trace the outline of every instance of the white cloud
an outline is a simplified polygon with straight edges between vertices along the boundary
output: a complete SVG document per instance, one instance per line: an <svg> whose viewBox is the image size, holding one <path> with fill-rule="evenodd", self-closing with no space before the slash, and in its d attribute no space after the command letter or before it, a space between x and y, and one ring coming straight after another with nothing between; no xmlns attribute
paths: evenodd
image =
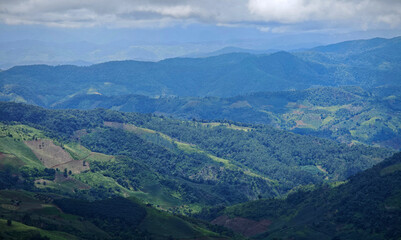
<svg viewBox="0 0 401 240"><path fill-rule="evenodd" d="M325 26L346 25L356 27L366 27L370 28L390 26L391 27L398 27L401 23L401 1L397 0L267 0L250 0L248 4L249 11L259 19L266 22L275 22L287 24L294 24L308 22L322 22Z"/></svg>
<svg viewBox="0 0 401 240"><path fill-rule="evenodd" d="M97 26L120 27L161 27L173 24L185 24L189 22L199 22L218 25L246 25L255 26L262 31L285 31L282 29L293 29L303 24L312 25L315 29L336 28L372 29L395 28L400 28L401 22L401 0L395 0L199 0L73 0L0 0L0 22L7 24L36 24L63 27L88 27Z"/></svg>

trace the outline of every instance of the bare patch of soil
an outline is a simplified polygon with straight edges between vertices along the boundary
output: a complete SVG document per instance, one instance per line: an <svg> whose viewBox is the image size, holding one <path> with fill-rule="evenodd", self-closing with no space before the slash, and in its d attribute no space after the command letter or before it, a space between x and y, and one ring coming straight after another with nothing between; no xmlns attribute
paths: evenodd
<svg viewBox="0 0 401 240"><path fill-rule="evenodd" d="M42 162L45 167L49 168L60 169L61 171L65 169L74 173L78 173L89 169L89 163L86 162L84 167L83 160L74 160L68 152L67 152L61 147L54 144L53 141L45 139L41 139L39 140L25 141L25 143L34 153L38 159Z"/></svg>

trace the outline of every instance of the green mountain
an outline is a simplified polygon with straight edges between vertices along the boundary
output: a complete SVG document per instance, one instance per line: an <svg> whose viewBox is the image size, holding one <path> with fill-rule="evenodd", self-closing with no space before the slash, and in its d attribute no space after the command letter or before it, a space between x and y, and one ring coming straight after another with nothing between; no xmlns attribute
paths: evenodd
<svg viewBox="0 0 401 240"><path fill-rule="evenodd" d="M116 109L127 112L155 113L159 115L172 116L184 119L195 119L211 121L219 121L224 120L255 124L268 124L276 128L292 131L297 133L329 138L348 144L361 143L397 149L401 149L401 117L400 113L401 87L381 87L365 90L359 87L323 87L294 91L270 92L262 92L228 98L208 97L204 98L186 97L169 97L153 98L137 95L108 96L92 94L78 95L53 105L53 108L69 109L73 108L82 109L88 109L99 108Z"/></svg>
<svg viewBox="0 0 401 240"><path fill-rule="evenodd" d="M18 107L6 104L1 107L2 124L0 122L0 239L182 239L234 239L236 235L224 228L214 226L205 222L171 213L188 213L199 210L207 201L224 201L211 194L196 199L211 190L205 185L193 183L172 174L163 177L162 169L171 168L169 164L159 167L160 173L147 160L168 161L187 160L182 165L197 165L189 161L205 160L195 156L188 160L188 154L180 159L169 159L179 155L151 142L151 136L143 136L148 130L135 128L122 132L112 127L107 128L89 128L79 131L73 131L75 123L70 117L80 117L80 115L72 115L67 112L50 112L30 106L18 110ZM99 135L99 131L109 131L108 137L113 133L126 134L122 139L133 145L138 147L133 149L138 156L127 155L120 151L120 155L113 156L90 151L79 142L90 142L93 136L84 137L91 130ZM98 143L85 145L100 148L104 139L100 139ZM69 118L69 124L62 126L59 121L67 121L62 116ZM14 116L25 122L9 122ZM88 126L97 122L85 122ZM180 170L180 165L176 166L175 172ZM37 119L30 123L27 118ZM195 189L196 185L201 185L201 189ZM136 134L129 134L133 129Z"/></svg>
<svg viewBox="0 0 401 240"><path fill-rule="evenodd" d="M352 177L345 183L338 186L324 185L316 188L308 189L291 194L286 199L265 199L246 203L226 208L217 214L212 211L203 213L203 217L220 216L211 222L223 225L256 239L399 239L401 235L400 227L401 221L401 154L397 153L392 157L367 170Z"/></svg>
<svg viewBox="0 0 401 240"><path fill-rule="evenodd" d="M362 170L370 167L391 154L389 150L358 145L350 146L332 141L309 136L303 136L260 125L244 125L175 120L169 118L152 116L148 114L126 113L100 109L89 111L67 110L49 110L27 105L11 103L1 103L0 108L3 136L0 152L17 161L8 160L12 166L23 167L29 176L33 170L39 176L48 176L41 169L45 168L59 169L59 176L73 174L73 183L66 183L62 181L48 182L45 188L57 188L63 191L95 199L99 199L116 194L127 196L134 196L174 212L184 212L199 211L201 206L237 203L260 197L273 197L280 196L301 185L316 184L324 182L341 181Z"/></svg>
<svg viewBox="0 0 401 240"><path fill-rule="evenodd" d="M144 62L134 61L108 62L87 67L67 66L54 66L38 65L14 67L8 70L0 72L0 85L1 99L24 102L44 106L50 106L78 94L88 93L105 95L138 94L150 96L210 96L229 97L259 91L277 91L309 88L313 86L331 86L354 85L366 88L373 87L394 85L399 86L401 73L399 50L401 45L400 37L391 39L378 39L359 41L328 46L297 53L279 52L263 55L255 55L247 53L232 53L204 58L179 58L169 59L158 62Z"/></svg>

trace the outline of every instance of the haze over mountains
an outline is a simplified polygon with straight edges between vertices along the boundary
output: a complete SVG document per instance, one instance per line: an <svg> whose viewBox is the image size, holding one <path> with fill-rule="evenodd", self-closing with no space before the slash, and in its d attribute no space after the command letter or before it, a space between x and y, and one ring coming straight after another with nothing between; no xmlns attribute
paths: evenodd
<svg viewBox="0 0 401 240"><path fill-rule="evenodd" d="M329 36L317 33L310 33L305 36L301 34L286 34L282 37L278 33L268 38L260 36L260 31L254 31L244 30L238 33L230 33L229 28L204 29L200 26L196 27L203 33L198 33L191 28L162 30L162 34L155 30L138 30L134 33L128 30L107 29L107 35L100 30L93 30L81 31L77 29L72 29L61 31L55 29L43 28L26 32L24 27L13 29L1 29L3 33L0 37L0 69L7 69L14 66L35 64L62 65L69 64L83 66L111 61L131 60L144 61L160 61L168 58L183 57L200 57L213 56L225 53L237 52L260 53L269 53L273 49L279 49L289 51L300 49L306 49L322 45L356 38L356 35L338 34ZM360 32L357 38L370 38L376 34ZM397 35L381 33L382 36L395 36Z"/></svg>
<svg viewBox="0 0 401 240"><path fill-rule="evenodd" d="M233 53L204 58L177 58L169 59L158 62L144 62L132 61L110 62L94 65L88 67L35 65L15 67L0 73L1 92L4 99L23 101L43 106L48 106L77 94L92 93L107 95L136 94L151 96L214 96L227 97L259 91L297 90L318 86L330 86L353 85L367 88L394 85L400 85L400 53L396 50L401 48L401 37L390 39L375 39L340 43L297 53L279 52L262 55L256 55L245 53Z"/></svg>

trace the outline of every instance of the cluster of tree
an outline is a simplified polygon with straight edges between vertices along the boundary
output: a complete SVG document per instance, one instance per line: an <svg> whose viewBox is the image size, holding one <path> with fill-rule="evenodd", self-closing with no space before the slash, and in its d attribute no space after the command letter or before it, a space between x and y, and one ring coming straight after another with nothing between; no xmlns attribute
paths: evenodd
<svg viewBox="0 0 401 240"><path fill-rule="evenodd" d="M42 169L27 167L21 167L19 170L20 174L26 181L31 181L32 183L35 179L39 179L54 180L55 178L56 170L47 168Z"/></svg>
<svg viewBox="0 0 401 240"><path fill-rule="evenodd" d="M126 224L128 226L136 227L145 218L146 214L146 209L140 205L128 199L120 197L117 197L108 199L90 202L82 200L68 199L64 198L55 200L54 203L64 211L64 212L88 218L97 218L114 222L118 223L119 222ZM118 219L120 221L114 221Z"/></svg>

